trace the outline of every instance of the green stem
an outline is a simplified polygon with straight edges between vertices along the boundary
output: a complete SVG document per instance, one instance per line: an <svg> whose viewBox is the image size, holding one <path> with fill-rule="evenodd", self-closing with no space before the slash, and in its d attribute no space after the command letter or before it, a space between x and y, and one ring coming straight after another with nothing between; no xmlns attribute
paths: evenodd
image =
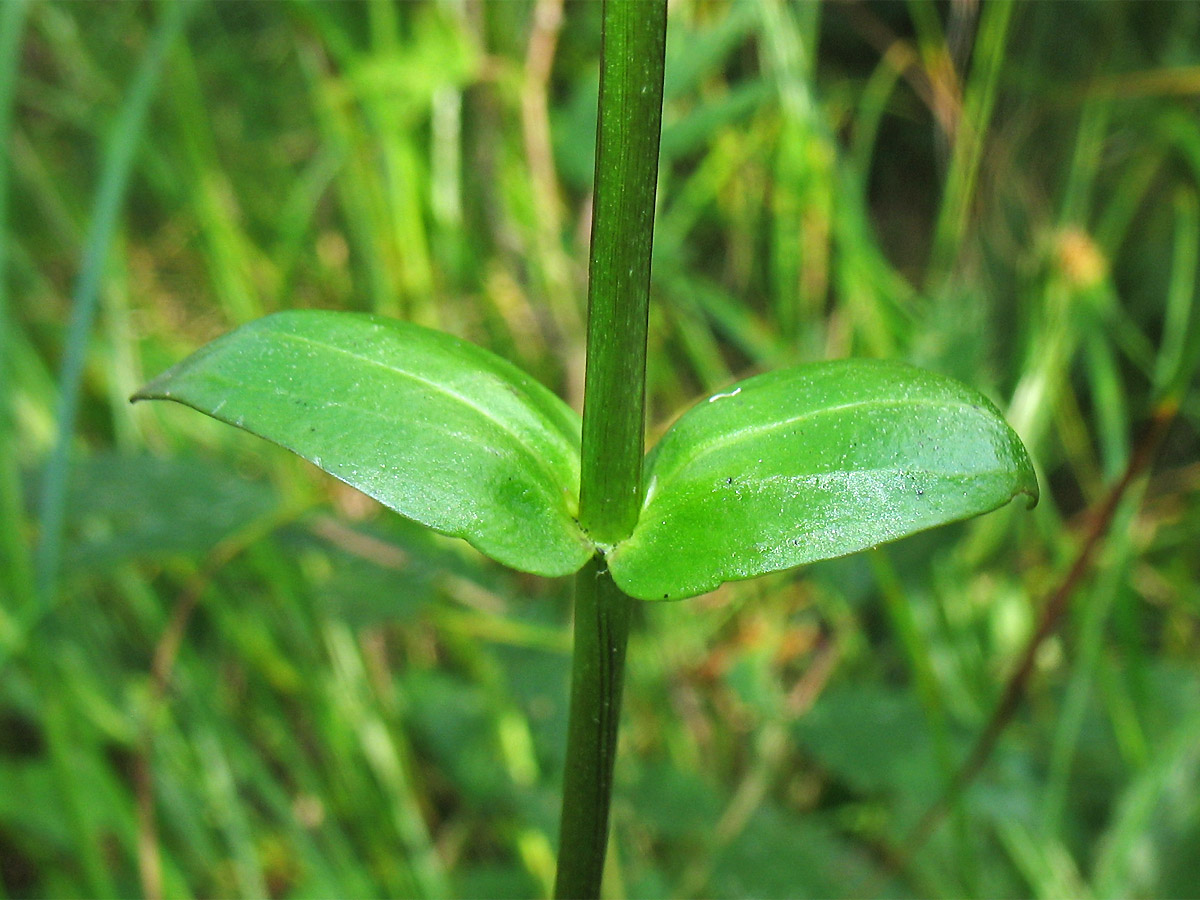
<svg viewBox="0 0 1200 900"><path fill-rule="evenodd" d="M589 289L587 364L583 423L580 522L599 544L614 544L631 534L640 507L644 425L644 394L649 280L661 116L666 4L661 0L605 0Z"/></svg>
<svg viewBox="0 0 1200 900"><path fill-rule="evenodd" d="M612 546L632 533L642 500L641 472L644 447L645 369L649 282L661 123L666 13L666 0L605 0L589 289L587 365L583 422L580 524L599 545ZM626 646L632 601L614 585L602 557L597 557L577 575L573 672L556 897L598 897L605 855Z"/></svg>
<svg viewBox="0 0 1200 900"><path fill-rule="evenodd" d="M564 780L560 845L555 894L560 898L599 897L606 850L626 648L632 600L617 588L598 557L589 562L576 578L575 639L573 662L570 721Z"/></svg>

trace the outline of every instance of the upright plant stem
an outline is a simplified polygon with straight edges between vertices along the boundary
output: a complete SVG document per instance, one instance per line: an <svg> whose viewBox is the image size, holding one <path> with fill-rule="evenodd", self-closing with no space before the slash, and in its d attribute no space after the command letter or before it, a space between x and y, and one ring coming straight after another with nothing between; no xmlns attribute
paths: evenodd
<svg viewBox="0 0 1200 900"><path fill-rule="evenodd" d="M587 363L582 446L581 524L599 544L616 543L629 535L636 521L641 500L648 293L661 122L666 5L663 0L605 0L589 291Z"/></svg>
<svg viewBox="0 0 1200 900"><path fill-rule="evenodd" d="M612 545L630 536L641 504L648 291L661 124L666 0L605 0L589 289L587 365L583 423L580 524L599 545ZM556 896L563 897L598 897L604 863L631 599L615 587L602 557L597 557L577 575L573 672Z"/></svg>
<svg viewBox="0 0 1200 900"><path fill-rule="evenodd" d="M576 578L575 629L569 732L563 790L559 856L555 892L557 898L598 898L606 851L627 638L632 601L615 586L600 558L589 561Z"/></svg>

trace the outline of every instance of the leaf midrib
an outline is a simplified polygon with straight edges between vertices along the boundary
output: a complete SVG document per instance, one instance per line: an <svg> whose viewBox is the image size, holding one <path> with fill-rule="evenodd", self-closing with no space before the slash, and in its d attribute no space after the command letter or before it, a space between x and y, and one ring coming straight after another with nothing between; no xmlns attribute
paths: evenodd
<svg viewBox="0 0 1200 900"><path fill-rule="evenodd" d="M660 492L664 486L674 480L685 470L694 466L699 460L745 439L749 440L783 428L804 423L826 415L853 410L901 406L906 405L932 407L950 410L954 409L981 410L980 405L959 401L954 402L919 400L892 401L870 400L860 400L812 410L775 422L763 425L753 425L720 435L661 476L651 471L650 489L643 504L643 510L649 506L654 496Z"/></svg>
<svg viewBox="0 0 1200 900"><path fill-rule="evenodd" d="M341 354L358 361L381 369L389 373L415 381L459 402L510 436L520 452L533 462L536 469L549 479L550 484L561 490L571 491L570 486L561 484L559 479L544 460L529 447L519 434L504 422L467 397L417 373L405 370L334 344L322 342L294 332L275 330L273 334L284 339L299 342ZM546 431L555 436L553 432Z"/></svg>

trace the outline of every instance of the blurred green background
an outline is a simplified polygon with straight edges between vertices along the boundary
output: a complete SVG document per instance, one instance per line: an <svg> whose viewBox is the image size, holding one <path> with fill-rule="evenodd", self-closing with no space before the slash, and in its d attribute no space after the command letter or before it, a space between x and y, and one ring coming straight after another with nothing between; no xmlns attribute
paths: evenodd
<svg viewBox="0 0 1200 900"><path fill-rule="evenodd" d="M569 656L570 584L514 574L392 515L282 450L176 406L126 403L135 387L216 335L268 311L296 307L365 309L449 330L506 356L579 406L600 15L597 2L3 2L0 6L0 209L5 220L0 330L0 896L541 897L552 885ZM1200 349L1195 305L1200 244L1200 3L676 1L671 8L650 339L650 440L697 396L767 367L852 354L902 358L961 378L994 398L1028 445L1042 480L1043 502L679 603L639 606L630 651L608 887L613 896L1183 897L1200 895L1200 476L1197 397L1186 389ZM1149 418L1176 400L1180 412L1153 465L1128 481L1055 635L1038 649L1026 699L993 755L926 844L907 853L908 836L982 732L1045 604L1077 559L1092 515L1127 469Z"/></svg>

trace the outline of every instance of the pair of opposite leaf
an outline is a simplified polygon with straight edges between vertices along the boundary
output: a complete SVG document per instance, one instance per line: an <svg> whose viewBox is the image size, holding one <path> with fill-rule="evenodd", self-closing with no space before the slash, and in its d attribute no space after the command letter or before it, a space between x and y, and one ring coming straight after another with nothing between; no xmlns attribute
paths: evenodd
<svg viewBox="0 0 1200 900"><path fill-rule="evenodd" d="M1025 448L989 401L957 381L897 363L853 359L802 366L753 377L700 402L680 418L645 459L645 499L633 535L613 547L596 547L577 525L581 420L563 401L507 361L450 335L382 317L346 312L292 311L261 318L209 344L143 388L133 399L172 399L284 446L399 513L449 535L464 538L483 553L512 568L545 576L571 575L600 550L618 587L638 599L677 599L704 593L722 583L846 554L934 526L997 509L1022 492L1036 503L1038 488Z"/></svg>

